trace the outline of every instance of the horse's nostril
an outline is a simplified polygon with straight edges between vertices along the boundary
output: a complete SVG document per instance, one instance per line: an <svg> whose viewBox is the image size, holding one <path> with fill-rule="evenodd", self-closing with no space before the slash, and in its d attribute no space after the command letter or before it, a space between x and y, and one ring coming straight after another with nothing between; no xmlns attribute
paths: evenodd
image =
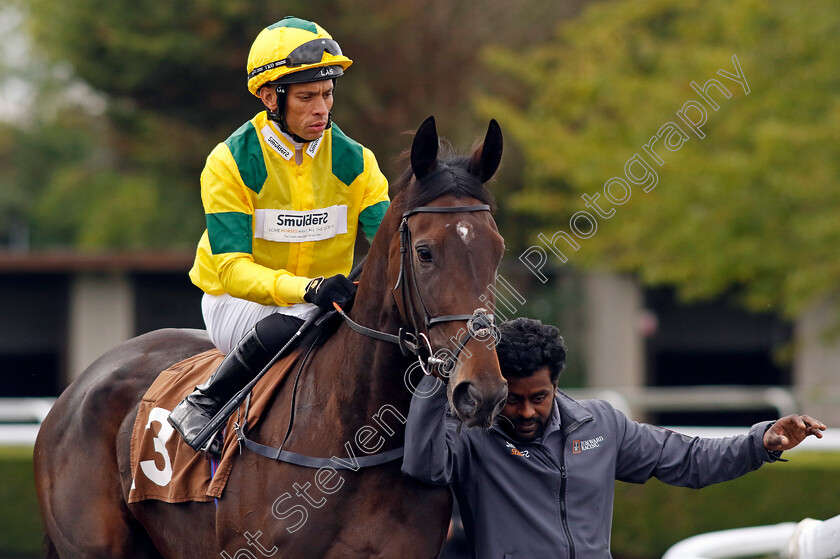
<svg viewBox="0 0 840 559"><path fill-rule="evenodd" d="M493 401L496 403L493 409L492 415L494 416L501 412L506 402L508 393L507 384L504 384L497 393Z"/></svg>
<svg viewBox="0 0 840 559"><path fill-rule="evenodd" d="M457 385L453 390L453 402L456 409L463 419L472 418L482 406L483 402L483 397L479 391L471 381L463 381Z"/></svg>

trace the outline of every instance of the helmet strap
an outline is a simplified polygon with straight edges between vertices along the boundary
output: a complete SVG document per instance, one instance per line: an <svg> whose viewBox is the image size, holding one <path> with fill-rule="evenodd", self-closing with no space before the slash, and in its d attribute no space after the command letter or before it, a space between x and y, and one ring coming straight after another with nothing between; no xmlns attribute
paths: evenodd
<svg viewBox="0 0 840 559"><path fill-rule="evenodd" d="M301 137L289 129L286 122L285 116L287 93L285 84L277 84L275 90L277 97L277 107L276 111L272 111L266 107L266 112L268 119L277 122L282 132L286 133L296 142L304 144L314 141L305 139ZM324 130L330 129L332 124L331 115L331 110L328 114L328 120ZM337 80L332 79L334 88Z"/></svg>

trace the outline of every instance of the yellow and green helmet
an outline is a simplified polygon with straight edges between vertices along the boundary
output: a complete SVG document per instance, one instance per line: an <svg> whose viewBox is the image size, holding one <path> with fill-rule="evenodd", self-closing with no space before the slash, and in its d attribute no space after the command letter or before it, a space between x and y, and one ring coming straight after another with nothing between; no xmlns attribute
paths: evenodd
<svg viewBox="0 0 840 559"><path fill-rule="evenodd" d="M337 42L333 40L329 33L316 23L289 16L282 20L263 29L256 38L249 53L247 65L249 91L257 97L260 88L267 83L300 83L338 78L352 64L352 60L344 56Z"/></svg>

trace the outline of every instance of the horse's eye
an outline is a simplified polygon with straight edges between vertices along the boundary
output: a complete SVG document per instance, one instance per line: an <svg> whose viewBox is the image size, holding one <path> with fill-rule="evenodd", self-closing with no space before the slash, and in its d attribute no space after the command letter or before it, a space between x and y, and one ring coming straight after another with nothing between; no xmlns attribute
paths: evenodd
<svg viewBox="0 0 840 559"><path fill-rule="evenodd" d="M416 251L418 258L421 262L432 262L432 254L430 250L426 247L417 247Z"/></svg>

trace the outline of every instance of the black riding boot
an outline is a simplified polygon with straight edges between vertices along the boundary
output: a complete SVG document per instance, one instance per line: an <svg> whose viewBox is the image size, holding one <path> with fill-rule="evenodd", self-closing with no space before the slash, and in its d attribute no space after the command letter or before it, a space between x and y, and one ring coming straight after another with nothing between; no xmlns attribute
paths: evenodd
<svg viewBox="0 0 840 559"><path fill-rule="evenodd" d="M218 368L205 383L196 387L194 391L178 404L168 417L169 422L181 435L187 443L196 450L201 450L194 440L205 425L210 422L215 415L236 393L256 376L273 356L263 345L254 327L226 356Z"/></svg>
<svg viewBox="0 0 840 559"><path fill-rule="evenodd" d="M199 386L174 408L168 418L169 422L193 449L202 450L195 440L200 431L208 424L219 410L241 389L259 373L294 334L302 323L301 319L281 314L274 314L262 320L242 338L228 354L218 368L205 383ZM210 446L210 452L218 450Z"/></svg>

